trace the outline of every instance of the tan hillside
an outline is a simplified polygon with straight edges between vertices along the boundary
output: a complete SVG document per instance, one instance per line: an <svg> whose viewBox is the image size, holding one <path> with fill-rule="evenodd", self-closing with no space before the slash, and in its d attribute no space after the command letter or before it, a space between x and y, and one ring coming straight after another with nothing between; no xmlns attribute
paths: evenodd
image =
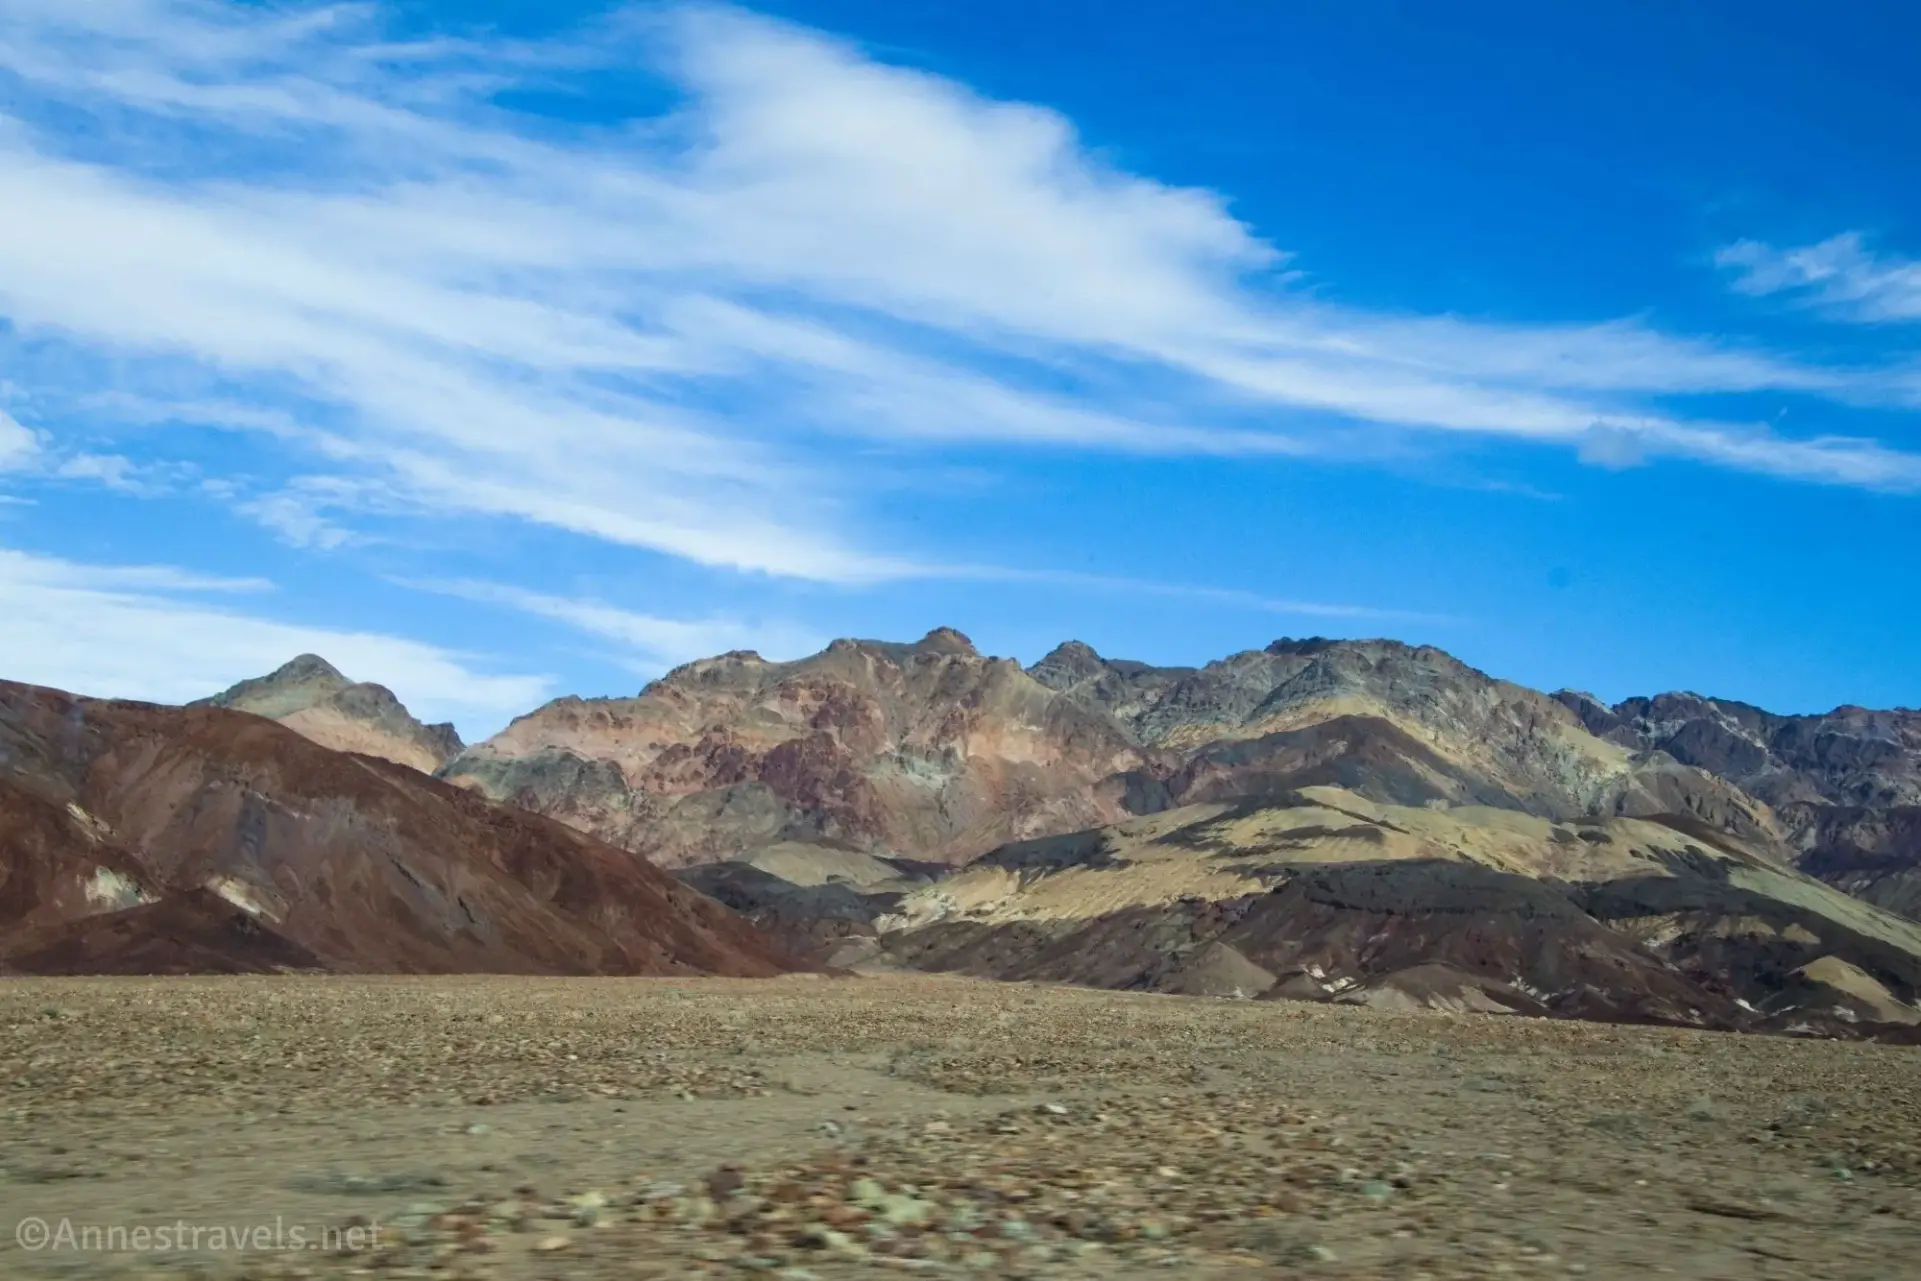
<svg viewBox="0 0 1921 1281"><path fill-rule="evenodd" d="M432 775L463 748L458 735L451 724L425 725L413 717L389 689L376 684L352 682L321 657L303 654L267 676L246 680L198 704L228 708L274 719L322 746L382 758Z"/></svg>
<svg viewBox="0 0 1921 1281"><path fill-rule="evenodd" d="M1743 843L1685 816L1559 822L1492 808L1387 806L1335 788L1312 788L1268 802L1186 807L1098 830L1006 846L934 883L910 891L876 920L864 963L1118 987L1471 1011L1480 1010L1847 1034L1915 1022L1921 983L1921 928L1784 867L1773 845Z"/></svg>

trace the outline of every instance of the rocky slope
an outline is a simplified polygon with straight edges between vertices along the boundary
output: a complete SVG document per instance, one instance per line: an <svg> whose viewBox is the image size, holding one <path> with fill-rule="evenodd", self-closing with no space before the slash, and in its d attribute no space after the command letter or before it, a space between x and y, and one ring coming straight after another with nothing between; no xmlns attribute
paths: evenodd
<svg viewBox="0 0 1921 1281"><path fill-rule="evenodd" d="M881 855L958 864L1009 841L1066 832L1195 802L1233 800L1326 783L1394 804L1489 804L1545 816L1686 813L1747 840L1775 841L1780 830L1769 809L1714 775L1592 735L1570 708L1540 693L1487 677L1439 650L1384 641L1283 641L1191 670L1108 660L1078 642L1061 646L1030 669L981 655L958 633L942 628L914 645L841 640L811 658L779 665L742 652L683 666L632 698L555 701L448 764L446 778L563 820L674 867L729 858L782 842L835 842Z"/></svg>
<svg viewBox="0 0 1921 1281"><path fill-rule="evenodd" d="M1779 715L1736 701L1678 692L1630 699L1611 707L1584 693L1564 690L1555 697L1576 713L1591 732L1636 751L1658 751L1729 781L1773 807L1804 870L1869 901L1921 920L1921 710L1875 711L1848 705L1820 715Z"/></svg>
<svg viewBox="0 0 1921 1281"><path fill-rule="evenodd" d="M452 724L425 725L413 717L390 690L381 685L351 681L320 656L305 653L268 675L246 680L197 704L229 708L279 721L325 747L379 757L432 774L464 748Z"/></svg>
<svg viewBox="0 0 1921 1281"><path fill-rule="evenodd" d="M841 941L838 961L1217 996L1273 997L1743 1029L1902 1036L1921 1021L1921 928L1778 865L1773 854L1685 816L1556 822L1504 809L1389 806L1331 787L1258 802L1192 806L1094 831L1006 846L936 883L911 891L877 921L874 938Z"/></svg>
<svg viewBox="0 0 1921 1281"><path fill-rule="evenodd" d="M332 751L269 719L211 706L176 708L82 698L49 689L0 682L0 967L37 973L257 971L292 967L366 972L653 973L775 974L793 964L783 951L743 920L635 857L548 819L508 809L386 760Z"/></svg>
<svg viewBox="0 0 1921 1281"><path fill-rule="evenodd" d="M1852 895L1921 922L1921 806L1868 807L1867 806L1788 806L1784 813L1803 851L1799 858L1799 868Z"/></svg>
<svg viewBox="0 0 1921 1281"><path fill-rule="evenodd" d="M782 845L755 852L746 859L688 866L675 872L678 879L731 908L768 933L795 955L814 958L833 967L867 958L878 935L876 921L899 908L906 895L939 879L949 869L936 865L884 859L818 845Z"/></svg>
<svg viewBox="0 0 1921 1281"><path fill-rule="evenodd" d="M1778 715L1741 702L1681 692L1630 699L1610 707L1587 694L1565 690L1554 696L1576 713L1591 732L1637 750L1658 750L1731 781L1771 805L1921 806L1921 711L1902 709L1877 711L1847 705L1820 715Z"/></svg>
<svg viewBox="0 0 1921 1281"><path fill-rule="evenodd" d="M878 853L959 863L1008 840L1100 824L1128 813L1134 781L1146 778L1149 754L1109 717L1047 689L1010 660L982 657L961 634L943 628L913 645L844 640L796 663L772 663L742 651L683 666L631 699L558 699L449 763L447 779L563 820L670 866L709 862L784 842L830 842Z"/></svg>

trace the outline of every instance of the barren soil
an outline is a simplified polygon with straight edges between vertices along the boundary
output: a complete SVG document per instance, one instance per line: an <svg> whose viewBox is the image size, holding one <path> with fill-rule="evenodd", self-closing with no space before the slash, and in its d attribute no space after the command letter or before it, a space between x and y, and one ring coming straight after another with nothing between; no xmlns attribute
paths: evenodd
<svg viewBox="0 0 1921 1281"><path fill-rule="evenodd" d="M10 980L0 984L0 1276L592 1278L977 1276L1442 1278L1489 1277L1890 1278L1915 1276L1921 1253L1921 1051L1894 1047L1519 1019L1127 994L908 976L780 980L275 978ZM364 1226L360 1249L227 1251L213 1228L307 1232ZM183 1225L203 1231L199 1249L86 1249L82 1231ZM76 1234L35 1251L21 1245L39 1223Z"/></svg>

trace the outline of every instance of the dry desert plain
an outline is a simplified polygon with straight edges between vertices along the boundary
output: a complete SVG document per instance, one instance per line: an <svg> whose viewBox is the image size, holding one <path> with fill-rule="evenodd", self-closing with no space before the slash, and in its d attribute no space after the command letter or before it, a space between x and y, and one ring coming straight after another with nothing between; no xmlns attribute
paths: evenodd
<svg viewBox="0 0 1921 1281"><path fill-rule="evenodd" d="M916 976L763 980L241 978L6 980L0 996L0 1277L25 1277L820 1278L891 1276L1452 1278L1483 1277L1889 1278L1921 1276L1921 1052L1908 1048L1521 1019L1130 994Z"/></svg>

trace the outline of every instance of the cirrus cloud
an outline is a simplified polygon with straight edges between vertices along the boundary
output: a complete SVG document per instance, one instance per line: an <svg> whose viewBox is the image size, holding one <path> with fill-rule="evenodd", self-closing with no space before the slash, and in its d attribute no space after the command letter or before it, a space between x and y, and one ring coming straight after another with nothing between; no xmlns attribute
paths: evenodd
<svg viewBox="0 0 1921 1281"><path fill-rule="evenodd" d="M283 621L200 598L272 592L273 584L261 579L208 576L166 565L102 566L0 547L0 666L8 678L99 696L179 703L209 695L243 678L261 675L304 651L321 653L354 678L388 685L424 720L454 719L464 731L489 730L548 695L554 682L545 675L489 673L470 655L383 633Z"/></svg>
<svg viewBox="0 0 1921 1281"><path fill-rule="evenodd" d="M1735 273L1731 284L1736 291L1754 296L1789 295L1841 319L1865 323L1921 320L1921 261L1873 253L1863 232L1848 231L1814 244L1783 249L1748 239L1725 247L1716 254L1717 264Z"/></svg>
<svg viewBox="0 0 1921 1281"><path fill-rule="evenodd" d="M1231 455L1354 454L1356 433L1523 440L1607 463L1673 458L1813 483L1921 489L1921 458L1875 441L1832 434L1798 437L1685 412L1688 396L1768 390L1861 402L1907 395L1883 370L1808 366L1745 343L1665 334L1633 320L1523 327L1340 308L1297 291L1299 264L1234 216L1218 192L1171 186L1102 162L1054 110L986 98L951 80L882 62L833 37L722 6L620 8L586 30L531 43L484 35L395 40L375 5L252 6L208 0L12 0L0 21L0 352L39 405L37 427L76 423L96 436L155 423L273 434L285 474L262 476L237 508L310 547L349 542L356 495L379 494L383 510L514 519L727 570L846 582L942 574L956 548L899 548L863 506L856 444L897 450L972 448ZM583 124L510 105L608 73L647 79L674 97L658 115ZM1744 280L1787 281L1756 255Z"/></svg>

